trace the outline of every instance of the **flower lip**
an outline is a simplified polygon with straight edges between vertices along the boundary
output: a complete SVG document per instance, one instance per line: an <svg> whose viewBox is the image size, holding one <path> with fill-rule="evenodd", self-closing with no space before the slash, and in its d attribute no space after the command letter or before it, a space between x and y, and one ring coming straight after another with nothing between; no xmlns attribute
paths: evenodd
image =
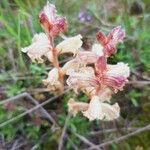
<svg viewBox="0 0 150 150"><path fill-rule="evenodd" d="M40 63L44 62L43 61L42 56L46 56L47 58L47 54L51 51L49 50L53 47L50 44L49 40L46 34L44 33L38 33L40 34L35 34L32 40L32 44L31 45L21 49L23 51L21 52L27 53L27 54L31 59L33 61L37 60Z"/></svg>
<svg viewBox="0 0 150 150"><path fill-rule="evenodd" d="M77 54L82 45L82 43L83 43L81 39L82 39L82 37L79 33L79 35L72 37L66 39L57 45L56 48L58 52L58 54L69 53L73 53L74 55Z"/></svg>
<svg viewBox="0 0 150 150"><path fill-rule="evenodd" d="M89 104L89 106L87 110L86 111L82 111L83 115L89 119L91 121L96 119L96 120L100 119L98 120L103 120L108 121L116 119L119 117L120 111L119 105L117 103L113 105L112 105L105 103L101 102L98 96L93 96Z"/></svg>

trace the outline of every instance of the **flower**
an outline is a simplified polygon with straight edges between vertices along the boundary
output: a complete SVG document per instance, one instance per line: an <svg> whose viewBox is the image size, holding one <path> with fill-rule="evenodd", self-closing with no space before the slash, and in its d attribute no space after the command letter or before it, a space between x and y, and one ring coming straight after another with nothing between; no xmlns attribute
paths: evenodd
<svg viewBox="0 0 150 150"><path fill-rule="evenodd" d="M89 105L88 109L86 111L82 111L83 115L89 119L91 121L96 119L108 121L113 120L119 117L120 112L120 108L118 104L117 103L113 105L112 105L105 103L101 102L98 96L93 96L93 97L90 102Z"/></svg>
<svg viewBox="0 0 150 150"><path fill-rule="evenodd" d="M125 36L125 31L120 27L122 26L119 26L113 29L112 30L107 37L101 32L98 32L96 36L97 36L97 39L99 43L103 46L104 50L104 52L105 56L109 57L111 55L115 53L116 53L116 45L120 42L122 42Z"/></svg>
<svg viewBox="0 0 150 150"><path fill-rule="evenodd" d="M125 78L129 77L130 73L130 69L129 69L128 65L122 62L120 62L115 65L107 65L107 71L108 69L107 74L107 75L112 76L123 76Z"/></svg>
<svg viewBox="0 0 150 150"><path fill-rule="evenodd" d="M99 57L98 61L97 61L95 70L96 74L96 77L97 79L101 85L101 86L105 86L103 85L113 88L116 93L118 90L122 90L123 86L124 86L126 81L127 81L127 77L129 77L129 73L130 71L128 66L127 65L127 64L122 63L122 62L115 65L107 65L106 62L106 58L102 56L103 57Z"/></svg>
<svg viewBox="0 0 150 150"><path fill-rule="evenodd" d="M61 71L64 73L62 74L67 74L68 70L73 69L75 70L81 68L81 67L85 67L87 64L91 64L96 63L97 57L98 59L97 54L96 56L93 52L83 51L79 51L74 59L71 60L65 63L63 67L62 66Z"/></svg>
<svg viewBox="0 0 150 150"><path fill-rule="evenodd" d="M100 57L99 57L95 65L95 66L94 70L92 67L81 67L77 69L68 69L67 74L69 76L67 80L67 84L72 87L77 92L78 88L79 89L83 91L87 94L92 96L94 94L98 95L106 88L110 88L114 90L114 92L117 92L118 90L122 90L124 85L127 80L127 78L129 75L129 68L127 65L127 64L122 63L122 62L115 65L107 65L106 60L107 59L103 56L102 56Z"/></svg>
<svg viewBox="0 0 150 150"><path fill-rule="evenodd" d="M88 109L88 103L80 102L73 101L75 100L71 98L68 102L68 111L74 115L74 116L79 112L84 111Z"/></svg>
<svg viewBox="0 0 150 150"><path fill-rule="evenodd" d="M86 11L80 11L79 15L78 16L79 20L82 22L86 22L91 21L92 17L89 15L88 14Z"/></svg>
<svg viewBox="0 0 150 150"><path fill-rule="evenodd" d="M27 53L27 54L31 59L33 61L37 60L39 63L43 63L43 59L40 57L45 56L49 58L53 56L49 56L51 55L51 51L50 51L52 47L51 46L48 38L45 33L38 33L40 34L35 34L32 40L32 44L30 46L23 48L22 47L22 52Z"/></svg>
<svg viewBox="0 0 150 150"><path fill-rule="evenodd" d="M64 17L60 17L56 15L57 11L55 7L56 6L52 4L51 5L48 1L47 4L43 9L39 15L39 19L42 27L45 31L49 35L52 37L54 37L58 35L59 33L64 31L65 29L66 31L67 26L67 22L65 18Z"/></svg>
<svg viewBox="0 0 150 150"><path fill-rule="evenodd" d="M94 71L92 67L82 67L80 68L76 69L78 70L70 69L68 70L66 74L69 75L68 79L66 80L67 84L73 88L76 93L78 93L78 89L82 90L86 90L86 88L89 88L97 86L97 85L94 80L95 74L94 76Z"/></svg>
<svg viewBox="0 0 150 150"><path fill-rule="evenodd" d="M103 49L102 45L96 43L94 44L93 44L92 48L92 52L98 56L99 56L99 57L104 55L103 50Z"/></svg>
<svg viewBox="0 0 150 150"><path fill-rule="evenodd" d="M78 36L71 37L66 39L60 43L56 46L57 52L60 54L67 53L71 53L76 54L81 47L83 42L82 42L81 38L82 40L82 36L80 35L76 35Z"/></svg>
<svg viewBox="0 0 150 150"><path fill-rule="evenodd" d="M47 88L51 91L55 92L55 93L59 92L63 92L63 84L60 80L59 74L59 70L57 68L53 68L48 74L48 78L43 80L43 83L46 87L47 85Z"/></svg>

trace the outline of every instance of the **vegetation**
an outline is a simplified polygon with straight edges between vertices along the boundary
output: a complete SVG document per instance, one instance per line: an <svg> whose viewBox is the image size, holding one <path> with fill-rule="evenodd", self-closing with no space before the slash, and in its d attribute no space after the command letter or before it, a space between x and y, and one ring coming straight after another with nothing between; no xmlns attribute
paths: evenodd
<svg viewBox="0 0 150 150"><path fill-rule="evenodd" d="M46 150L55 149L63 144L62 149L72 150L73 149L88 149L94 145L101 144L114 139L118 139L125 135L129 135L129 137L115 143L115 141L104 146L104 149L109 149L118 150L123 149L134 150L148 150L150 146L150 127L130 137L129 134L150 124L150 86L149 88L150 80L149 76L150 74L150 52L149 47L150 35L149 37L150 30L149 26L150 16L150 0L141 1L117 0L109 0L105 1L101 0L84 0L80 1L72 0L51 0L50 2L55 4L58 9L58 13L67 17L69 30L64 34L73 36L79 33L83 35L83 48L89 50L95 38L95 33L100 30L107 33L115 26L122 25L126 31L126 37L125 42L117 47L118 51L116 55L110 58L108 62L115 63L121 61L128 63L131 69L131 73L129 82L124 91L118 93L113 99L114 102L118 102L121 109L121 117L117 120L109 122L101 121L96 121L90 122L80 114L75 117L69 117L67 110L67 100L72 97L85 102L86 96L82 93L75 95L73 91L68 91L60 96L56 96L55 99L43 106L44 110L38 109L39 111L30 112L11 121L11 119L33 108L39 104L34 102L43 103L55 96L42 85L42 81L47 75L47 71L52 67L49 63L45 64L32 63L25 54L21 52L21 48L30 44L34 34L42 31L38 18L38 14L45 4L47 0L1 0L0 5L0 93L0 149L10 149L14 146L14 149L33 149ZM79 14L83 11L91 18L82 20ZM45 110L56 121L54 122L46 115ZM15 100L12 98L17 95L20 96ZM3 100L12 100L3 104ZM66 57L59 57L62 62ZM22 95L25 91L29 94Z"/></svg>

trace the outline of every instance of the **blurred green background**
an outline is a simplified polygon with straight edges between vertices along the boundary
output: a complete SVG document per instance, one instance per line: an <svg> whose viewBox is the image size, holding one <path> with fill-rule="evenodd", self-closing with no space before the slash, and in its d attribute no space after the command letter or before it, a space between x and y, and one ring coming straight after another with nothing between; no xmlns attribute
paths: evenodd
<svg viewBox="0 0 150 150"><path fill-rule="evenodd" d="M116 121L109 122L99 121L90 122L80 114L75 117L70 119L67 126L68 128L67 135L65 136L63 150L70 150L75 149L75 144L79 149L87 149L88 145L80 139L77 135L78 134L83 136L93 143L99 144L129 133L128 128L132 128L134 130L150 124L150 76L150 29L149 25L150 21L150 0L74 0L52 0L51 3L55 4L59 14L65 16L68 21L68 31L64 34L67 36L72 36L80 33L83 37L83 48L89 51L96 38L96 32L100 30L107 34L113 27L120 25L125 29L126 33L125 42L117 47L118 51L117 54L109 59L109 63L115 63L121 61L128 63L132 70L129 84L126 86L124 91L118 93L113 99L114 102L118 102L121 108L121 117ZM40 64L32 63L26 55L21 52L21 47L28 46L31 42L33 35L36 33L42 32L38 18L38 15L40 11L46 3L46 0L1 0L0 3L0 84L0 101L9 97L10 98L25 91L31 94L39 103L44 101L52 96L51 92L43 90L46 88L42 85L42 80L47 76L47 71L51 65L47 63L45 64ZM11 149L15 142L20 140L19 144L23 144L17 149L22 150L29 150L35 147L40 150L56 150L63 129L53 130L53 127L44 119L38 116L35 112L32 116L28 115L9 124L0 128L0 149ZM49 104L44 107L55 119L62 128L64 124L67 114L67 102L70 97L83 101L86 101L86 96L83 94L75 95L74 92L68 92L52 103ZM146 150L150 149L150 130L140 133L117 144L114 143L104 147L103 149L122 150ZM27 102L22 102L10 103L4 106L0 105L0 124L12 118L30 107L25 107ZM84 12L86 17L82 20L79 15ZM109 129L116 129L116 132L104 132ZM98 134L94 134L95 131L102 131ZM54 42L58 43L60 40L59 38ZM125 131L121 129L125 127Z"/></svg>

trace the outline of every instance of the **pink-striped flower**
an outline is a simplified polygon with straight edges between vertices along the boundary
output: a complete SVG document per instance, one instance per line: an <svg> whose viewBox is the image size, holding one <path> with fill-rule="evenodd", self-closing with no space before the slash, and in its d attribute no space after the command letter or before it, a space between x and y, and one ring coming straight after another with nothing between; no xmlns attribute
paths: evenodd
<svg viewBox="0 0 150 150"><path fill-rule="evenodd" d="M78 69L72 69L68 70L67 75L68 73L69 77L67 80L68 85L71 86L77 91L77 89L79 89L83 91L87 91L85 93L88 91L89 95L99 95L103 89L108 88L112 89L115 92L119 91L117 90L122 90L127 80L127 78L129 75L129 68L126 64L122 63L122 62L115 65L107 65L106 60L107 59L103 56L99 57L95 65L95 66L94 70L92 67L82 67Z"/></svg>
<svg viewBox="0 0 150 150"><path fill-rule="evenodd" d="M60 17L56 15L57 11L55 7L56 6L52 4L51 5L48 1L47 4L43 9L39 15L39 19L42 27L45 31L49 35L52 37L54 37L58 35L59 33L64 31L65 29L66 31L67 26L67 22L65 18L64 17Z"/></svg>
<svg viewBox="0 0 150 150"><path fill-rule="evenodd" d="M103 46L104 50L104 52L105 56L109 57L111 55L116 53L116 46L119 42L123 42L123 40L125 36L125 31L120 27L122 26L119 26L113 29L112 30L108 35L107 38L102 32L98 32L96 36L97 36L97 39L99 43Z"/></svg>
<svg viewBox="0 0 150 150"><path fill-rule="evenodd" d="M101 58L100 56L95 66L95 75L97 80L101 86L101 87L106 86L110 87L111 88L116 92L119 90L122 90L127 80L127 77L129 77L130 71L129 72L129 67L125 64L121 62L122 63L118 63L115 65L107 65L106 60L106 58L102 56Z"/></svg>

